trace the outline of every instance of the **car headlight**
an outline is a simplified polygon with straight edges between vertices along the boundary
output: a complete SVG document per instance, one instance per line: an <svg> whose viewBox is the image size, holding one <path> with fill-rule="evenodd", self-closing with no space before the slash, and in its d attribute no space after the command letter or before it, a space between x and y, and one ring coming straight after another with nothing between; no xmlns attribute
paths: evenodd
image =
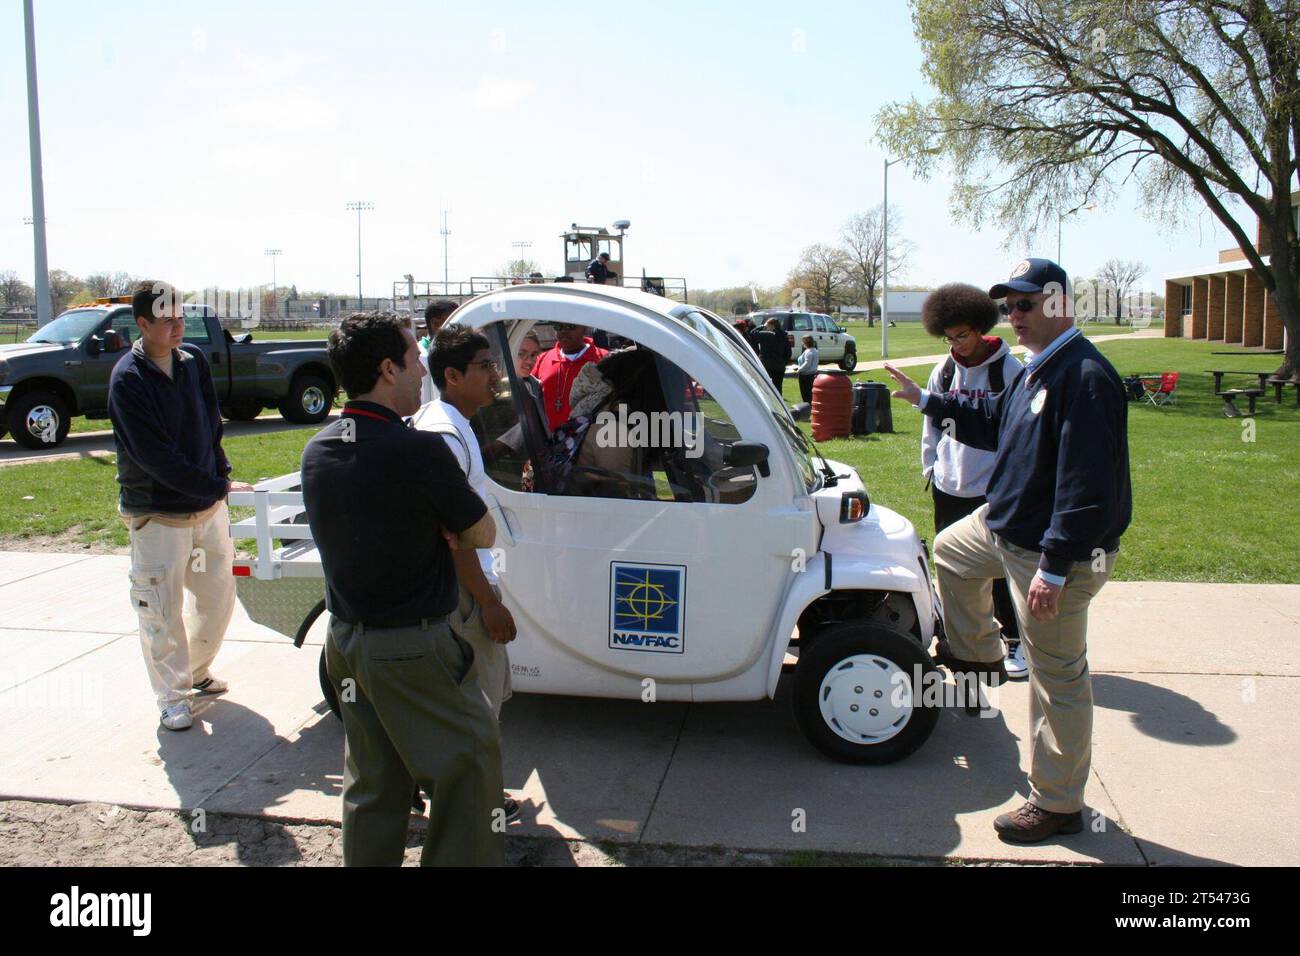
<svg viewBox="0 0 1300 956"><path fill-rule="evenodd" d="M851 523L859 521L868 513L870 506L868 496L864 490L846 491L842 494L839 519L840 523Z"/></svg>

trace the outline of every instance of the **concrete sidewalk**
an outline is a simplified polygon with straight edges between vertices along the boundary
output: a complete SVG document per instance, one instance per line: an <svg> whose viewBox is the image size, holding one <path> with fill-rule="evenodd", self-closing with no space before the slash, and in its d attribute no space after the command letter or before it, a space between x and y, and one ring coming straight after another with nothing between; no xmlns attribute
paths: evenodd
<svg viewBox="0 0 1300 956"><path fill-rule="evenodd" d="M697 705L518 696L505 708L505 780L525 807L511 834L636 843L939 858L1147 864L1213 863L1294 865L1300 862L1300 829L1293 821L1300 779L1300 750L1291 709L1300 686L1300 586L1111 583L1094 603L1091 654L1097 703L1088 831L1044 845L1014 848L995 839L991 820L1024 800L1028 704L1025 684L1004 688L999 716L985 720L945 711L931 740L910 759L889 767L851 767L828 762L803 741L790 714L786 680L775 702ZM195 729L178 735L159 728L127 597L126 557L0 552L0 722L0 797L250 814L282 820L339 820L343 731L321 702L316 671L323 623L302 650L238 613L216 668L233 686L227 697L199 705Z"/></svg>

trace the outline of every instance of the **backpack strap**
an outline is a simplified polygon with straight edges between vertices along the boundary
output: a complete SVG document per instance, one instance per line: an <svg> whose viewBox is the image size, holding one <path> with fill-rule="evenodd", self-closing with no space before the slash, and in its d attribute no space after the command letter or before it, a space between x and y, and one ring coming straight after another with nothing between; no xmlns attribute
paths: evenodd
<svg viewBox="0 0 1300 956"><path fill-rule="evenodd" d="M993 394L999 394L1005 389L1004 358L989 366L989 391ZM948 393L951 389L955 374L955 362L950 353L943 366L940 375L940 383L944 393Z"/></svg>
<svg viewBox="0 0 1300 956"><path fill-rule="evenodd" d="M951 389L955 374L955 362L951 354L946 359L943 365L940 376L940 384L944 395L952 390Z"/></svg>

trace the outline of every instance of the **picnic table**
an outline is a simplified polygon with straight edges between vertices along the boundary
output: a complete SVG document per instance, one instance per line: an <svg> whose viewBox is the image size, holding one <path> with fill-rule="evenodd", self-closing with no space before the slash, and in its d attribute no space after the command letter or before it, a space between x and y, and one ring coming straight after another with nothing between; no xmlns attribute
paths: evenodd
<svg viewBox="0 0 1300 956"><path fill-rule="evenodd" d="M1214 394L1223 399L1225 416L1232 418L1241 417L1241 412L1237 407L1235 401L1237 397L1247 397L1249 404L1248 415L1255 415L1255 399L1267 393L1267 381L1272 376L1271 372L1228 370L1219 370L1208 370L1214 377ZM1255 376L1259 382L1257 388L1242 388L1222 389L1222 377L1229 374L1236 375ZM1277 391L1279 404L1281 390L1279 386Z"/></svg>

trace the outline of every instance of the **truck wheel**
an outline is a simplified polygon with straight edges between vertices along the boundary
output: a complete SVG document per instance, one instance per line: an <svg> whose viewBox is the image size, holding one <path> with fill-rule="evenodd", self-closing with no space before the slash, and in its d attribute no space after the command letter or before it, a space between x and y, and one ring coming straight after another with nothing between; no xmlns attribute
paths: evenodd
<svg viewBox="0 0 1300 956"><path fill-rule="evenodd" d="M17 443L30 450L39 450L58 446L66 439L70 426L70 421L65 403L58 395L49 392L33 391L22 395L10 404L7 425Z"/></svg>
<svg viewBox="0 0 1300 956"><path fill-rule="evenodd" d="M230 402L222 408L223 414L229 419L235 421L252 421L256 419L263 409L263 404L257 400L243 399Z"/></svg>
<svg viewBox="0 0 1300 956"><path fill-rule="evenodd" d="M326 650L322 647L319 662L319 680L324 699L333 715L341 721L341 712L336 691L330 679L327 669Z"/></svg>
<svg viewBox="0 0 1300 956"><path fill-rule="evenodd" d="M329 382L319 376L305 374L294 377L288 395L278 406L283 417L290 422L301 424L315 424L324 420L330 412L334 391Z"/></svg>
<svg viewBox="0 0 1300 956"><path fill-rule="evenodd" d="M802 648L794 677L793 707L797 724L811 743L826 755L842 763L887 764L908 756L926 741L937 723L941 701L924 692L942 679L929 656L912 636L868 622L850 622L830 626L819 632L809 647Z"/></svg>
<svg viewBox="0 0 1300 956"><path fill-rule="evenodd" d="M852 372L856 367L857 363L857 358L856 351L852 350L846 350L844 355L839 364L844 371Z"/></svg>

